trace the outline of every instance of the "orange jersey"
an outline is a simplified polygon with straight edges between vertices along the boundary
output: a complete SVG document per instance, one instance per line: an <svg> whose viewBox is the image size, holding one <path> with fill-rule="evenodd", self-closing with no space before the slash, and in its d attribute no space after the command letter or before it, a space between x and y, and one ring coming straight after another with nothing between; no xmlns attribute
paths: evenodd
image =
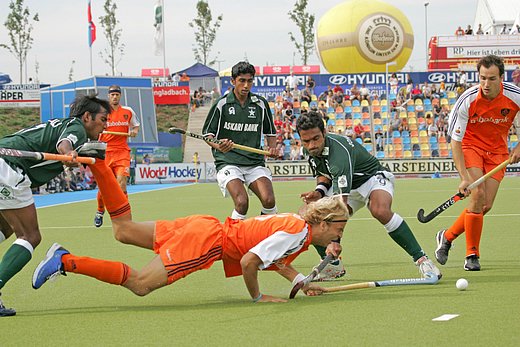
<svg viewBox="0 0 520 347"><path fill-rule="evenodd" d="M460 96L451 112L449 116L449 122L448 135L456 141L462 142L462 147L475 147L487 152L497 154L508 154L507 138L509 130L515 118L520 110L520 88L515 86L511 83L503 82L500 94L491 101L482 96L479 86L475 86L467 90Z"/></svg>
<svg viewBox="0 0 520 347"><path fill-rule="evenodd" d="M226 277L242 275L242 269L240 263L241 258L248 252L256 254L262 261L259 269L275 270L290 263L302 252L308 249L311 241L311 227L300 217L293 214L280 214L261 216L243 221L229 219L223 224L214 217L203 215L196 215L169 221L157 221L155 227L154 252L160 255L168 275L169 284L195 271L208 268L217 260L223 260Z"/></svg>
<svg viewBox="0 0 520 347"><path fill-rule="evenodd" d="M106 131L129 133L130 128L141 125L140 124L135 113L131 107L119 106L118 110L113 110L108 116ZM102 134L99 140L107 143L107 152L121 150L130 150L127 141L127 137L118 135Z"/></svg>

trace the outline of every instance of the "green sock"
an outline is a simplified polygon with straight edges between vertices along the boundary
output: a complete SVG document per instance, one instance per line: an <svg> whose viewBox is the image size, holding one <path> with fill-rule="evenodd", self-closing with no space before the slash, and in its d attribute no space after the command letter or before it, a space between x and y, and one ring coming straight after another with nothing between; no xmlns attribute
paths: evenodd
<svg viewBox="0 0 520 347"><path fill-rule="evenodd" d="M424 251L423 251L412 232L407 223L403 220L399 227L393 231L389 232L390 237L402 248L411 256L412 256L414 261L416 261L420 258L425 255Z"/></svg>
<svg viewBox="0 0 520 347"><path fill-rule="evenodd" d="M26 245L32 249L32 247L27 241L18 239L7 251L2 259L0 263L0 289L16 274L29 262L32 257L32 252L28 248L21 245L19 243Z"/></svg>

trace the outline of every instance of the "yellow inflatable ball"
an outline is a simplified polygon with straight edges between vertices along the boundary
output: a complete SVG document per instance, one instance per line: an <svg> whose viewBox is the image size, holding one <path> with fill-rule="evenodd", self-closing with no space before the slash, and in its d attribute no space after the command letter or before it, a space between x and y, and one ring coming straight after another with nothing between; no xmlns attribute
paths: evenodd
<svg viewBox="0 0 520 347"><path fill-rule="evenodd" d="M391 71L401 70L406 64L411 54L414 43L413 31L409 21L401 11L395 7L382 1L376 0L350 0L331 8L319 21L316 28L316 46L321 62L329 73L385 72L387 62L397 61L397 66L392 67Z"/></svg>

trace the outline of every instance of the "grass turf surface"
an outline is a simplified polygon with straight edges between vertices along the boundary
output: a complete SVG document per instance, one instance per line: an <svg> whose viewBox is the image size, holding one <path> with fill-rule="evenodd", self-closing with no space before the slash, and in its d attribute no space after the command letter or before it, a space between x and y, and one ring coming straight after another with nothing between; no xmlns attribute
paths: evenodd
<svg viewBox="0 0 520 347"><path fill-rule="evenodd" d="M220 261L207 271L201 271L145 297L134 296L128 290L73 273L36 291L31 288L32 272L53 242L59 242L75 254L123 261L137 269L145 265L155 256L152 252L119 243L112 238L109 220L99 230L92 226L95 201L39 209L39 218L43 239L32 260L2 291L5 304L18 310L17 317L0 318L1 346L72 344L76 346L107 345L185 346L204 345L248 345L277 346L306 345L392 345L461 346L518 345L520 320L520 267L519 206L520 178L505 178L492 211L486 216L481 246L482 271L469 273L462 270L465 244L463 235L454 243L448 263L441 267L444 276L437 285L374 288L309 297L300 294L288 303L272 304L252 304L241 277L225 279ZM347 279L324 285L338 285L375 280L418 277L418 273L410 258L387 235L382 226L363 209L347 225L343 242L343 258L348 270ZM436 231L452 223L467 202L459 202L428 224L420 224L414 216L421 206L428 212L453 194L457 185L457 179L398 179L393 209L407 220L423 248L433 258ZM232 202L222 198L215 183L130 195L135 220L171 219L189 214L200 213L212 214L222 219L232 211ZM312 181L275 182L275 191L280 212L296 211L300 204L299 193L314 188ZM275 273L265 272L258 275L262 292L287 298L292 285ZM311 248L292 263L306 275L319 261L316 252ZM448 322L432 322L432 318L451 313L461 315ZM455 281L462 277L469 280L469 290L457 291ZM249 216L261 210L256 198L252 196ZM14 239L0 244L0 254L4 253Z"/></svg>

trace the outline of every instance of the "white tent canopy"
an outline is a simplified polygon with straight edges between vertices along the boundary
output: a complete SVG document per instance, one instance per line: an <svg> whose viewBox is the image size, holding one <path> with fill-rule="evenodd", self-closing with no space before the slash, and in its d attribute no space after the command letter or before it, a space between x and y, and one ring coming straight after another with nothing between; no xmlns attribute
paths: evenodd
<svg viewBox="0 0 520 347"><path fill-rule="evenodd" d="M520 14L520 0L479 0L478 2L473 29L477 31L479 24L482 24L482 28L485 33L494 34L499 34L499 33L505 23L508 29L512 27L516 19Z"/></svg>

